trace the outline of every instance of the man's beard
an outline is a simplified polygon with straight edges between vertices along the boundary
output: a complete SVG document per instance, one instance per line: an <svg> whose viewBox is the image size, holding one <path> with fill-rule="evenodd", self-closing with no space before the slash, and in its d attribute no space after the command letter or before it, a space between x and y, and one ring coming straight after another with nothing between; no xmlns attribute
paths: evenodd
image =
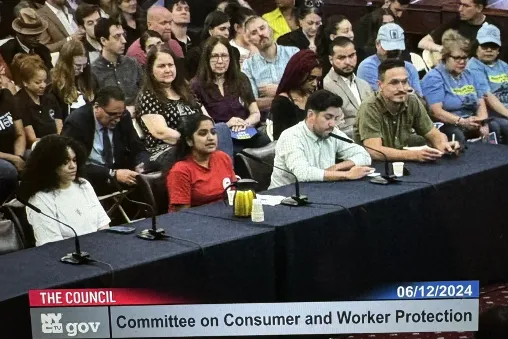
<svg viewBox="0 0 508 339"><path fill-rule="evenodd" d="M334 66L333 67L334 71L341 76L346 77L344 78L349 78L354 72L354 68L353 70L349 72L345 72L339 69Z"/></svg>

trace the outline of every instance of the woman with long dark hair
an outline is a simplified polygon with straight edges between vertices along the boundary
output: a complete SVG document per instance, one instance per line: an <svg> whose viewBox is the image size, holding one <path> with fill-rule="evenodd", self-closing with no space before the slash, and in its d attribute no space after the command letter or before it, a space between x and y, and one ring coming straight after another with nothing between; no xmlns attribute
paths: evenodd
<svg viewBox="0 0 508 339"><path fill-rule="evenodd" d="M226 154L217 149L217 133L214 122L210 117L203 115L194 115L180 124L179 129L181 136L176 146L177 161L167 176L167 186L169 198L169 212L176 211L181 209L198 206L222 200L225 188L232 182L236 181L231 158Z"/></svg>
<svg viewBox="0 0 508 339"><path fill-rule="evenodd" d="M207 40L208 38L220 36L229 39L230 29L230 24L228 15L221 11L213 11L206 17L201 34L201 44L191 49L187 54L185 58L186 72L186 78L190 80L195 76L198 68L203 50L203 45ZM239 65L240 63L240 52L235 47L231 59Z"/></svg>
<svg viewBox="0 0 508 339"><path fill-rule="evenodd" d="M190 115L204 113L201 106L196 100L188 84L183 76L182 65L169 47L162 45L158 48L152 48L148 54L144 83L139 95L136 108L137 120L145 135L145 146L151 155L151 160L162 166L166 166L174 156L169 151L176 143L180 136L177 127L182 117Z"/></svg>
<svg viewBox="0 0 508 339"><path fill-rule="evenodd" d="M52 81L50 91L56 98L60 106L63 122L67 117L71 111L93 101L95 92L97 89L97 82L92 72L84 45L79 41L72 39L64 44L60 52L59 58L55 66L51 71L51 77Z"/></svg>
<svg viewBox="0 0 508 339"><path fill-rule="evenodd" d="M306 115L305 107L309 96L317 90L322 74L322 70L317 56L312 50L302 50L292 57L287 65L276 92L276 95L272 103L270 112L272 116L273 126L273 139L277 141L281 133L286 129L293 126L304 119Z"/></svg>
<svg viewBox="0 0 508 339"><path fill-rule="evenodd" d="M321 32L322 18L323 14L321 8L317 7L309 7L303 6L297 9L297 16L300 28L290 32L278 38L277 43L284 46L293 46L299 48L300 50L307 49L317 52L320 47L321 40Z"/></svg>
<svg viewBox="0 0 508 339"><path fill-rule="evenodd" d="M230 59L234 49L224 37L210 37L204 44L197 75L192 82L192 88L200 101L206 108L211 117L218 123L225 123L234 132L242 131L250 127L255 128L260 120L260 113L248 79L239 69L238 65ZM233 139L234 151L239 151L245 147L261 147L271 142L265 135L258 133L249 139L241 140Z"/></svg>
<svg viewBox="0 0 508 339"><path fill-rule="evenodd" d="M56 135L50 135L41 139L31 154L28 160L23 174L18 195L45 213L56 219L73 226L78 236L109 227L110 219L101 205L90 183L83 178L86 161L86 154L82 145L73 139ZM73 237L74 233L67 227L27 208L27 214L28 222L32 225L37 246L56 241Z"/></svg>

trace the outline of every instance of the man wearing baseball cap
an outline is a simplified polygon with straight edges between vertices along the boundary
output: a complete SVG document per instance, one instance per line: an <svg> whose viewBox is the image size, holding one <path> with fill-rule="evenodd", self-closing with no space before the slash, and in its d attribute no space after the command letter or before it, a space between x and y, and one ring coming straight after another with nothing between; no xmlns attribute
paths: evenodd
<svg viewBox="0 0 508 339"><path fill-rule="evenodd" d="M508 64L499 59L501 44L501 32L497 26L486 23L478 31L477 38L472 47L471 52L471 59L468 61L467 68L473 75L483 86L485 94L484 97L489 111L489 115L492 120L489 124L489 129L497 134L499 143L508 143Z"/></svg>
<svg viewBox="0 0 508 339"><path fill-rule="evenodd" d="M376 43L376 54L368 57L360 63L357 74L358 78L362 79L368 82L374 91L378 91L378 86L377 82L378 78L378 68L382 61L389 59L399 59L402 53L405 49L405 42L404 31L399 25L392 23L388 23L381 26L378 32ZM409 85L417 94L421 95L422 93L418 72L414 66L410 63L405 61L405 67L409 77Z"/></svg>
<svg viewBox="0 0 508 339"><path fill-rule="evenodd" d="M40 43L39 44L39 39L47 28L47 24L45 20L39 17L35 10L31 8L24 8L20 10L19 16L12 22L12 28L16 33L16 37L8 41L0 47L0 52L6 63L10 65L15 55L19 53L28 54L30 53L39 55L44 62L45 66L50 70L53 66L51 60L51 54L48 48Z"/></svg>

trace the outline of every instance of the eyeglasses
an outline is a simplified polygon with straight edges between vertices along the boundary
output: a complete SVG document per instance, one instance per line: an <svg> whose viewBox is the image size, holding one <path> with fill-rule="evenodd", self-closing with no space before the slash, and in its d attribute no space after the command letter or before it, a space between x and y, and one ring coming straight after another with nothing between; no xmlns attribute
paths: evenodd
<svg viewBox="0 0 508 339"><path fill-rule="evenodd" d="M210 57L210 61L215 63L218 62L219 58L224 62L229 61L230 56L227 54L223 54L219 55L215 54L212 54Z"/></svg>
<svg viewBox="0 0 508 339"><path fill-rule="evenodd" d="M468 56L456 56L450 55L449 57L453 59L456 62L462 61L464 62L468 60Z"/></svg>
<svg viewBox="0 0 508 339"><path fill-rule="evenodd" d="M114 119L120 119L124 114L124 112L112 112L108 111L103 107L98 106L113 120Z"/></svg>

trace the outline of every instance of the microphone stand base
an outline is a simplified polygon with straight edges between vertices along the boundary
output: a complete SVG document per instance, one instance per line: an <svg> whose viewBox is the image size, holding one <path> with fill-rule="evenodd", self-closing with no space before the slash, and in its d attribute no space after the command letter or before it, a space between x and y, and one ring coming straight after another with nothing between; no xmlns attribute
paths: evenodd
<svg viewBox="0 0 508 339"><path fill-rule="evenodd" d="M147 229L140 232L137 236L140 238L147 240L161 240L167 238L169 238L169 235L167 235L165 230L161 228L155 230L153 229Z"/></svg>
<svg viewBox="0 0 508 339"><path fill-rule="evenodd" d="M392 184L400 182L397 177L398 176L392 175L383 175L381 176L377 176L370 180L371 183L385 185Z"/></svg>
<svg viewBox="0 0 508 339"><path fill-rule="evenodd" d="M81 252L79 253L73 252L75 253L70 253L65 256L61 258L61 262L76 265L89 263L91 260L89 253L85 252Z"/></svg>
<svg viewBox="0 0 508 339"><path fill-rule="evenodd" d="M281 201L281 205L297 207L298 206L303 206L309 204L308 197L304 195L300 195L302 196L295 196L286 198Z"/></svg>

